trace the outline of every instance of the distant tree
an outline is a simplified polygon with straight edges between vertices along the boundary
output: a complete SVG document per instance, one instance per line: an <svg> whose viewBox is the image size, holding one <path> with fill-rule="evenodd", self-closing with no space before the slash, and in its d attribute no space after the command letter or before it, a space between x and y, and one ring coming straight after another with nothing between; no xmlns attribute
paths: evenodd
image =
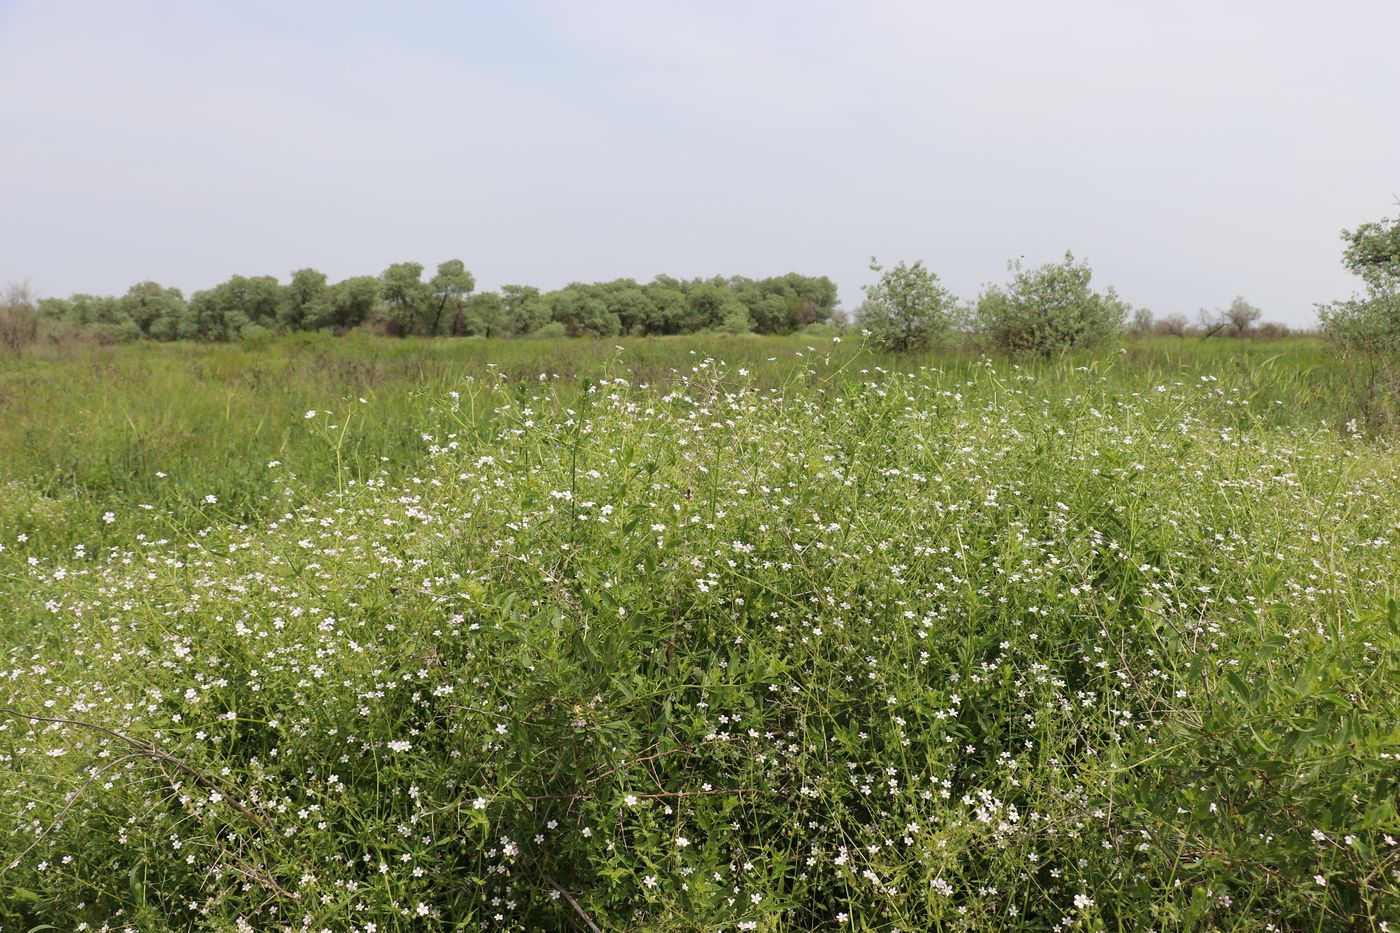
<svg viewBox="0 0 1400 933"><path fill-rule="evenodd" d="M564 326L568 336L615 336L621 332L621 324L617 316L610 311L604 301L597 297L590 286L574 284L563 289L550 293L546 298L551 310L551 320Z"/></svg>
<svg viewBox="0 0 1400 933"><path fill-rule="evenodd" d="M277 317L280 327L289 330L299 330L313 328L312 322L323 320L330 315L325 305L328 299L327 275L312 268L303 268L292 272L290 281L283 291Z"/></svg>
<svg viewBox="0 0 1400 933"><path fill-rule="evenodd" d="M1355 362L1348 369L1352 390L1356 395L1360 416L1374 429L1385 425L1400 426L1400 217L1360 225L1355 230L1343 231L1343 264L1363 281L1364 292L1347 299L1319 306L1317 310L1326 335L1339 350Z"/></svg>
<svg viewBox="0 0 1400 933"><path fill-rule="evenodd" d="M638 335L648 333L658 320L655 307L640 286L632 279L621 279L601 285L596 293L607 306L610 313L616 316L623 333Z"/></svg>
<svg viewBox="0 0 1400 933"><path fill-rule="evenodd" d="M648 322L648 333L665 334L680 334L688 321L690 311L684 284L677 280L667 276L658 276L643 289L654 310L652 319Z"/></svg>
<svg viewBox="0 0 1400 933"><path fill-rule="evenodd" d="M214 288L195 293L185 307L177 330L180 337L209 341L227 341L276 327L278 310L282 303L282 287L273 276L248 277L236 275Z"/></svg>
<svg viewBox="0 0 1400 933"><path fill-rule="evenodd" d="M475 277L467 270L461 260L453 259L439 264L435 275L429 284L432 295L432 321L425 326L428 334L440 334L445 312L450 316L460 316L467 299L475 287Z"/></svg>
<svg viewBox="0 0 1400 933"><path fill-rule="evenodd" d="M1066 252L1064 262L1026 270L1019 260L1008 264L1008 269L1014 273L1012 281L1005 289L993 285L982 294L977 307L978 327L998 346L1006 350L1048 356L1067 350L1094 346L1118 334L1122 328L1129 307L1111 288L1100 294L1091 288L1092 272L1086 261L1075 262L1072 253Z"/></svg>
<svg viewBox="0 0 1400 933"><path fill-rule="evenodd" d="M1347 299L1322 305L1317 308L1326 335L1341 349L1361 352L1373 358L1400 355L1400 217L1362 224L1353 230L1343 230L1343 265L1362 280L1364 292Z"/></svg>
<svg viewBox="0 0 1400 933"><path fill-rule="evenodd" d="M735 335L748 334L754 331L754 323L746 306L736 300L720 325L720 330L724 333Z"/></svg>
<svg viewBox="0 0 1400 933"><path fill-rule="evenodd" d="M504 318L503 325L509 333L517 335L527 335L532 334L551 321L551 308L544 300L540 289L530 286L510 284L502 286L501 291Z"/></svg>
<svg viewBox="0 0 1400 933"><path fill-rule="evenodd" d="M1243 296L1238 296L1233 299L1231 305L1222 313L1233 336L1245 336L1253 325L1263 316L1261 310L1251 304Z"/></svg>
<svg viewBox="0 0 1400 933"><path fill-rule="evenodd" d="M1197 312L1197 323L1200 333L1201 339L1208 339L1228 330L1229 322L1222 311L1200 308Z"/></svg>
<svg viewBox="0 0 1400 933"><path fill-rule="evenodd" d="M157 283L148 281L132 286L118 302L112 323L119 327L130 321L140 335L165 340L174 339L178 334L180 322L185 313L186 302L180 289L162 287Z"/></svg>
<svg viewBox="0 0 1400 933"><path fill-rule="evenodd" d="M504 301L500 295L494 292L484 292L472 296L462 303L452 320L448 332L454 336L469 335L479 335L489 338L503 336L508 333Z"/></svg>
<svg viewBox="0 0 1400 933"><path fill-rule="evenodd" d="M1154 323L1153 313L1148 309L1144 308L1138 308L1133 311L1132 319L1128 329L1134 336L1146 336L1152 332Z"/></svg>
<svg viewBox="0 0 1400 933"><path fill-rule="evenodd" d="M723 322L743 306L734 293L723 279L713 280L698 280L689 286L686 296L686 305L679 320L677 330L681 333L693 333L701 331L718 329Z"/></svg>
<svg viewBox="0 0 1400 933"><path fill-rule="evenodd" d="M404 262L391 265L381 274L381 295L389 331L393 336L406 337L413 333L424 331L429 321L434 321L437 312L430 285L421 280L423 269L422 263Z"/></svg>
<svg viewBox="0 0 1400 933"><path fill-rule="evenodd" d="M906 351L928 346L945 338L953 332L957 323L957 301L955 296L940 284L938 277L917 260L912 266L902 262L887 270L873 256L869 268L881 276L876 283L865 288L866 299L857 312L857 323L870 334L878 344L896 351Z"/></svg>
<svg viewBox="0 0 1400 933"><path fill-rule="evenodd" d="M0 293L0 342L16 355L20 355L38 336L39 315L34 295L28 283L11 282Z"/></svg>
<svg viewBox="0 0 1400 933"><path fill-rule="evenodd" d="M379 279L373 276L359 276L347 279L328 287L322 300L311 305L303 326L308 329L322 329L329 328L341 332L351 329L373 319L381 313L382 309L380 296L381 286Z"/></svg>
<svg viewBox="0 0 1400 933"><path fill-rule="evenodd" d="M1156 320L1155 325L1156 330L1159 334L1186 338L1189 328L1189 321L1185 314L1177 312Z"/></svg>

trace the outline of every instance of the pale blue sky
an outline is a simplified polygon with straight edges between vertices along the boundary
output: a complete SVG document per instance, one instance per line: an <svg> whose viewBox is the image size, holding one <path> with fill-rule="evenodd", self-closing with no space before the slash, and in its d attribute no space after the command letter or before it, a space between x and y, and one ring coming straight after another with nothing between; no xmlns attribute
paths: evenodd
<svg viewBox="0 0 1400 933"><path fill-rule="evenodd" d="M805 273L831 275L848 307L858 304L869 258L923 260L963 297L1004 276L1008 257L1050 262L1070 247L1128 300L1162 314L1221 306L1243 293L1275 320L1310 324L1313 305L1354 288L1338 261L1340 228L1393 213L1400 190L1400 4L1245 2L697 2L227 3L0 0L0 281L28 279L41 294L115 293L144 278L195 291L238 273L280 275L310 264L334 277L378 272L393 261L462 258L486 288L517 281L548 287L624 276Z"/></svg>

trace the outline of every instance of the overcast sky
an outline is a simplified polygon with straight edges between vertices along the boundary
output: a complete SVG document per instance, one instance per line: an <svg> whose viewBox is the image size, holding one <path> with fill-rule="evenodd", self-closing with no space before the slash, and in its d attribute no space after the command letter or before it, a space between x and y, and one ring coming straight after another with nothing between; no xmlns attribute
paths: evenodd
<svg viewBox="0 0 1400 933"><path fill-rule="evenodd" d="M1339 262L1339 229L1395 213L1400 187L1400 2L1370 2L760 2L252 2L221 3L0 0L0 282L27 279L41 294L116 293L145 278L195 291L238 273L279 275L309 264L336 278L380 271L393 261L463 259L485 289L516 281L548 287L627 276L808 273L832 276L847 307L858 305L870 258L923 260L963 297L1004 278L1008 258L1047 263L1071 249L1129 301L1162 314L1223 306L1242 293L1274 320L1310 324L1313 304L1354 290Z"/></svg>

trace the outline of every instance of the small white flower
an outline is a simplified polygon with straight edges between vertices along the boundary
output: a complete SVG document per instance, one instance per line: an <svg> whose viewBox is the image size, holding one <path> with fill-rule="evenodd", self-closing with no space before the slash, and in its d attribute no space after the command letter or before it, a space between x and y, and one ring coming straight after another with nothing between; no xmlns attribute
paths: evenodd
<svg viewBox="0 0 1400 933"><path fill-rule="evenodd" d="M676 839L676 844L678 848L684 848L689 846L690 842L687 838L682 836Z"/></svg>
<svg viewBox="0 0 1400 933"><path fill-rule="evenodd" d="M310 410L305 413L304 418L309 420L317 416L317 410Z"/></svg>
<svg viewBox="0 0 1400 933"><path fill-rule="evenodd" d="M636 806L638 802L637 796L633 794L627 794L624 799L624 802L627 806L632 807Z"/></svg>
<svg viewBox="0 0 1400 933"><path fill-rule="evenodd" d="M476 797L473 802L473 808L476 810L484 810L487 805L487 800L483 797Z"/></svg>

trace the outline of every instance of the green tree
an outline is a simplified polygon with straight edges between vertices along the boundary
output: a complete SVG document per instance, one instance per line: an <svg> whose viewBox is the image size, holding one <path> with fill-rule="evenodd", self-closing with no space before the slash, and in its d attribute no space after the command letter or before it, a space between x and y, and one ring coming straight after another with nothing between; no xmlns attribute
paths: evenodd
<svg viewBox="0 0 1400 933"><path fill-rule="evenodd" d="M439 264L436 273L430 282L432 321L425 323L427 333L435 335L441 332L445 313L455 329L462 321L464 304L476 285L475 278L461 260L453 259Z"/></svg>
<svg viewBox="0 0 1400 933"><path fill-rule="evenodd" d="M185 309L177 329L180 337L209 341L225 341L247 336L276 326L278 310L282 303L282 287L273 276L248 277L236 275L214 288L194 293Z"/></svg>
<svg viewBox="0 0 1400 933"><path fill-rule="evenodd" d="M1400 217L1360 225L1355 230L1343 231L1343 264L1362 281L1364 292L1317 308L1326 335L1340 351L1355 360L1350 370L1351 385L1361 416L1372 429L1400 424Z"/></svg>
<svg viewBox="0 0 1400 933"><path fill-rule="evenodd" d="M540 289L532 286L510 284L502 286L501 291L505 328L509 333L522 336L532 334L551 321L551 310L549 305L543 298Z"/></svg>
<svg viewBox="0 0 1400 933"><path fill-rule="evenodd" d="M141 335L161 339L174 339L178 333L179 323L185 312L186 302L180 289L162 287L157 283L148 281L132 286L122 298L118 300L116 309L110 320L92 323L109 323L121 329L129 321ZM94 307L94 312L103 313L107 309Z"/></svg>
<svg viewBox="0 0 1400 933"><path fill-rule="evenodd" d="M494 292L484 292L472 296L464 302L462 309L453 319L449 332L454 335L480 335L488 338L504 336L509 333L508 321L502 296Z"/></svg>
<svg viewBox="0 0 1400 933"><path fill-rule="evenodd" d="M857 322L881 346L898 352L921 348L944 339L957 328L957 298L940 283L938 277L917 260L912 266L902 262L888 270L872 257L870 269L881 276L876 283L865 288L866 299L857 313Z"/></svg>
<svg viewBox="0 0 1400 933"><path fill-rule="evenodd" d="M1364 291L1347 299L1318 306L1318 312L1326 334L1343 349L1361 352L1371 357L1400 355L1400 217L1362 224L1353 230L1343 231L1343 265L1362 280Z"/></svg>
<svg viewBox="0 0 1400 933"><path fill-rule="evenodd" d="M431 286L422 281L423 265L415 262L404 262L391 265L381 274L381 294L389 332L402 338L424 329L427 321L435 320L436 309Z"/></svg>
<svg viewBox="0 0 1400 933"><path fill-rule="evenodd" d="M1072 253L1066 252L1064 261L1026 270L1019 260L1008 264L1008 270L1015 274L1007 287L990 286L980 297L976 311L977 325L996 347L1009 351L1030 353L1047 357L1066 350L1097 345L1121 332L1129 307L1111 288L1100 294L1091 288L1092 272L1086 261L1075 262Z"/></svg>
<svg viewBox="0 0 1400 933"><path fill-rule="evenodd" d="M617 316L610 311L604 301L594 294L592 287L576 283L546 296L551 309L552 320L563 325L569 336L615 336L621 332L621 324Z"/></svg>
<svg viewBox="0 0 1400 933"><path fill-rule="evenodd" d="M328 285L326 275L312 268L303 268L292 272L290 281L283 292L283 299L278 311L278 323L286 330L300 330L314 327L310 322L323 319L328 315L324 306L327 300Z"/></svg>
<svg viewBox="0 0 1400 933"><path fill-rule="evenodd" d="M373 276L356 276L329 286L322 300L311 305L303 325L306 329L317 329L330 328L340 332L344 332L376 317L381 311L380 291L381 285L379 279Z"/></svg>

